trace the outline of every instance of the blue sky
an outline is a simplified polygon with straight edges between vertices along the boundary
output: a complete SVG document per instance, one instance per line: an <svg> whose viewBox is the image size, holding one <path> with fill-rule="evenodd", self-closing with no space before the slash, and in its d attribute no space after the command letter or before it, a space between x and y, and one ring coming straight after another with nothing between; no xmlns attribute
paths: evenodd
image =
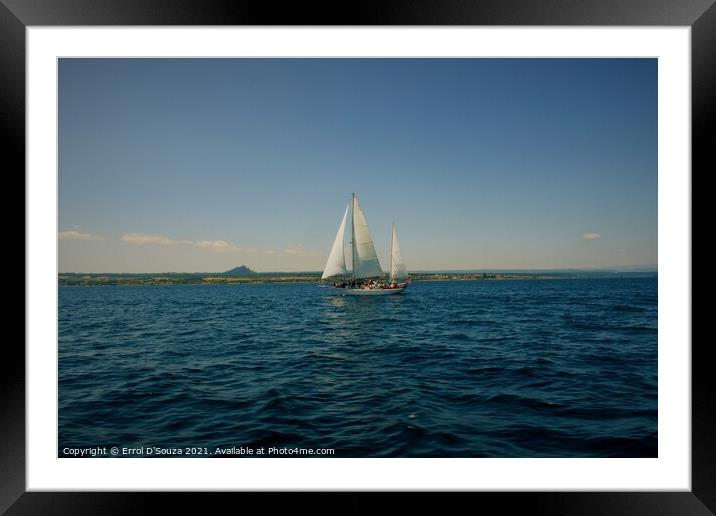
<svg viewBox="0 0 716 516"><path fill-rule="evenodd" d="M244 264L261 271L322 270L351 191L359 196L385 269L391 221L395 220L409 270L504 268L582 268L657 264L657 61L653 59L61 59L59 69L59 271L100 272L217 271Z"/></svg>

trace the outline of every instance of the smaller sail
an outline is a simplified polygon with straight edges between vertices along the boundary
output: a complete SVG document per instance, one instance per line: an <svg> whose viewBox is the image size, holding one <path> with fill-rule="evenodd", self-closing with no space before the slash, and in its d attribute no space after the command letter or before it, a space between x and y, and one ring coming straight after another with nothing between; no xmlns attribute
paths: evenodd
<svg viewBox="0 0 716 516"><path fill-rule="evenodd" d="M391 281L399 281L408 277L407 270L402 258L396 230L393 224L391 242L391 262L390 277Z"/></svg>
<svg viewBox="0 0 716 516"><path fill-rule="evenodd" d="M345 275L347 273L344 250L344 235L347 217L349 206L347 206L341 223L322 275L322 279L323 279L335 276Z"/></svg>

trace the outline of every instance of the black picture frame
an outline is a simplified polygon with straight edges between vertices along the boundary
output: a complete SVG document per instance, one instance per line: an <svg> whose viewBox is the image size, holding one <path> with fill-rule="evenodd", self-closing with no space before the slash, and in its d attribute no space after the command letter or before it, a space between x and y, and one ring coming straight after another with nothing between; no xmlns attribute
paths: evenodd
<svg viewBox="0 0 716 516"><path fill-rule="evenodd" d="M527 3L516 0L442 0L366 1L352 4L353 9L336 9L336 4L293 3L277 6L270 2L187 0L175 3L169 0L124 1L110 0L0 0L0 124L3 134L5 180L21 180L24 192L25 143L25 29L30 26L151 25L515 25L691 26L692 32L692 179L698 169L703 176L713 167L714 146L708 137L708 128L716 113L716 7L713 0L535 0ZM712 395L715 389L706 339L682 343L692 349L692 490L688 492L578 492L473 493L471 504L500 506L500 512L516 510L542 514L669 514L690 515L713 514L716 510L716 410ZM131 514L153 511L151 503L161 503L163 511L206 512L209 497L219 497L223 501L240 493L204 493L200 494L134 493L25 492L25 350L19 339L6 339L0 364L0 511L9 514ZM9 276L24 268L26 255L15 252L2 258ZM17 219L16 209L5 202L6 221ZM358 505L348 503L342 506L354 510Z"/></svg>

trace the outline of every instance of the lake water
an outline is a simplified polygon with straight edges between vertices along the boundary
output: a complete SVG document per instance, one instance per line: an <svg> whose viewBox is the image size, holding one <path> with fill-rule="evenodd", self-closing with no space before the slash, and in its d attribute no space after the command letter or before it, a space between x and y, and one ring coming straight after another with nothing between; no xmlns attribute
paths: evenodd
<svg viewBox="0 0 716 516"><path fill-rule="evenodd" d="M281 284L67 287L59 288L59 456L70 456L69 447L136 447L135 455L154 456L175 449L192 454L217 456L216 448L233 455L277 447L283 455L299 449L333 449L334 457L655 457L657 453L657 278L613 278L606 279L414 282L403 296L345 297L314 284Z"/></svg>

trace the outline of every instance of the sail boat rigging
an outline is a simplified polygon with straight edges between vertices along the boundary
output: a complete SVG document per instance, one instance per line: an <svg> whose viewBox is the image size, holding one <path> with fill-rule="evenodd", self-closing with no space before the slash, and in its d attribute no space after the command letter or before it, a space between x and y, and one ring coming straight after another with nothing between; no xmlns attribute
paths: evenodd
<svg viewBox="0 0 716 516"><path fill-rule="evenodd" d="M391 234L389 283L383 281L384 274L378 258L365 215L360 206L357 197L353 193L351 201L346 208L322 275L322 279L335 278L343 280L332 283L334 287L349 295L384 295L402 293L410 282L405 265L402 261L394 223ZM344 242L346 225L349 210L350 211L351 237L350 241L351 253L351 265L349 270L346 263Z"/></svg>

